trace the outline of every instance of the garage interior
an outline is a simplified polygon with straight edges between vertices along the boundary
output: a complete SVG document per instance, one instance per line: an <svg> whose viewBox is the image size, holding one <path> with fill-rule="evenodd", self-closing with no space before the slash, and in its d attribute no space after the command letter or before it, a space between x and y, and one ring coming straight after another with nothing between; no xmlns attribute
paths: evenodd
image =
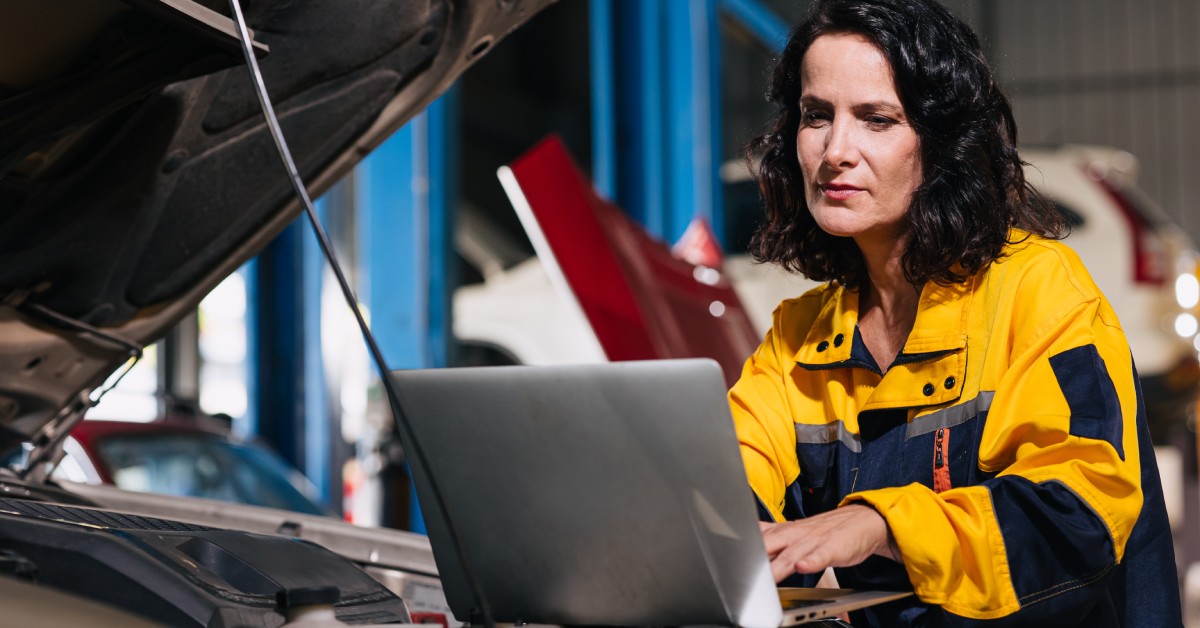
<svg viewBox="0 0 1200 628"><path fill-rule="evenodd" d="M557 135L601 193L657 238L674 244L697 216L708 221L727 255L743 253L756 216L757 198L733 173L747 141L762 129L771 112L763 95L770 64L808 2L781 0L560 0L500 44L430 108L397 133L317 203L392 370L514 362L513 355L494 345L464 341L455 335L455 293L526 262L535 252L495 173L548 135ZM390 439L386 403L357 333L307 226L298 221L161 342L94 414L98 417L145 420L187 408L231 416L235 433L265 442L305 475L328 505L357 523L424 531L419 508L407 488L403 453ZM1200 121L1190 110L1200 99L1200 4L1186 0L946 0L977 32L1015 110L1023 146L1091 145L1109 147L1129 156L1138 184L1194 243L1200 241L1200 178L1192 173L1200 158ZM1173 474L1181 577L1200 590L1200 491L1197 470L1194 404L1188 404L1186 419L1163 428L1168 468ZM1195 330L1170 317L1162 326L1200 347Z"/></svg>

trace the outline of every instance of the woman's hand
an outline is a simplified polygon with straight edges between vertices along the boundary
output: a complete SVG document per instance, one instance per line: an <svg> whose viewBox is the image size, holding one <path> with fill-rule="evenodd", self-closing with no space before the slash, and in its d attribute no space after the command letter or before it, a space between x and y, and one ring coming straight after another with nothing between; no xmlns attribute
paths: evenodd
<svg viewBox="0 0 1200 628"><path fill-rule="evenodd" d="M852 504L804 519L781 523L760 523L774 579L777 583L793 573L818 573L829 567L844 567L857 565L873 555L880 555L900 562L900 557L885 520L872 508L859 504Z"/></svg>

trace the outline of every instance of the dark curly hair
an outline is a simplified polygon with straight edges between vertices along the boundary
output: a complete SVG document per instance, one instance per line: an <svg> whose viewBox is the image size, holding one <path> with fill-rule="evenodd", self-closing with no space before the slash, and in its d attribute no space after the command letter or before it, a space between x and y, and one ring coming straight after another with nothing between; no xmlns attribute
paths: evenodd
<svg viewBox="0 0 1200 628"><path fill-rule="evenodd" d="M862 254L850 238L829 235L817 225L808 208L795 144L800 121L801 63L814 39L828 33L855 33L866 37L884 53L892 68L900 101L919 139L924 179L914 193L903 226L910 240L902 261L906 279L917 286L931 280L945 284L961 282L999 257L1013 226L1051 238L1063 237L1068 229L1064 216L1027 184L1016 148L1017 131L1009 102L999 89L983 55L978 39L966 24L934 0L819 0L806 20L795 28L773 72L768 95L778 110L767 133L747 144L747 159L762 158L753 170L765 205L766 219L751 240L751 251L760 262L775 262L817 281L834 280L854 290L867 278Z"/></svg>

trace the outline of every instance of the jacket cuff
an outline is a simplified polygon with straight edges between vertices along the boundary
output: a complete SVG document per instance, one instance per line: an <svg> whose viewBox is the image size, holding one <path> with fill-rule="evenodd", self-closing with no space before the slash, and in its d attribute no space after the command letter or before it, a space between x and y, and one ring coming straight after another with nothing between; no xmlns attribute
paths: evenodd
<svg viewBox="0 0 1200 628"><path fill-rule="evenodd" d="M859 503L871 506L884 518L892 534L915 593L923 602L938 605L955 614L976 619L989 619L1006 616L1019 610L1020 604L1013 588L1005 548L992 508L990 495L985 487L955 489L938 494L919 483L905 486L859 492L845 496L840 505Z"/></svg>

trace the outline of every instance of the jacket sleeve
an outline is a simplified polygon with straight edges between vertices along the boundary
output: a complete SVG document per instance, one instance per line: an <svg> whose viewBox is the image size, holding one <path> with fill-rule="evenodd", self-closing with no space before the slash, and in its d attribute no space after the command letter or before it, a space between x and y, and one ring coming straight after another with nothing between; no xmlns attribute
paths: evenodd
<svg viewBox="0 0 1200 628"><path fill-rule="evenodd" d="M936 492L919 484L854 493L843 500L869 503L887 520L918 598L965 620L1007 619L1020 625L1074 624L1097 597L1122 556L1142 505L1137 420L1141 404L1129 347L1113 313L1075 259L1065 255L1057 264L1036 264L1017 278L1020 286L999 302L984 361L994 370L981 381L994 385L994 396L980 435L978 465L988 479L979 485ZM968 350L986 350L972 345L968 336Z"/></svg>
<svg viewBox="0 0 1200 628"><path fill-rule="evenodd" d="M729 400L741 447L741 452L749 483L759 501L760 510L766 511L774 521L784 521L783 510L787 488L795 481L801 471L796 456L796 438L794 422L786 404L787 395L783 388L784 378L781 374L782 356L785 350L779 329L780 308L774 313L775 324L753 355L744 363L742 375L729 393Z"/></svg>

